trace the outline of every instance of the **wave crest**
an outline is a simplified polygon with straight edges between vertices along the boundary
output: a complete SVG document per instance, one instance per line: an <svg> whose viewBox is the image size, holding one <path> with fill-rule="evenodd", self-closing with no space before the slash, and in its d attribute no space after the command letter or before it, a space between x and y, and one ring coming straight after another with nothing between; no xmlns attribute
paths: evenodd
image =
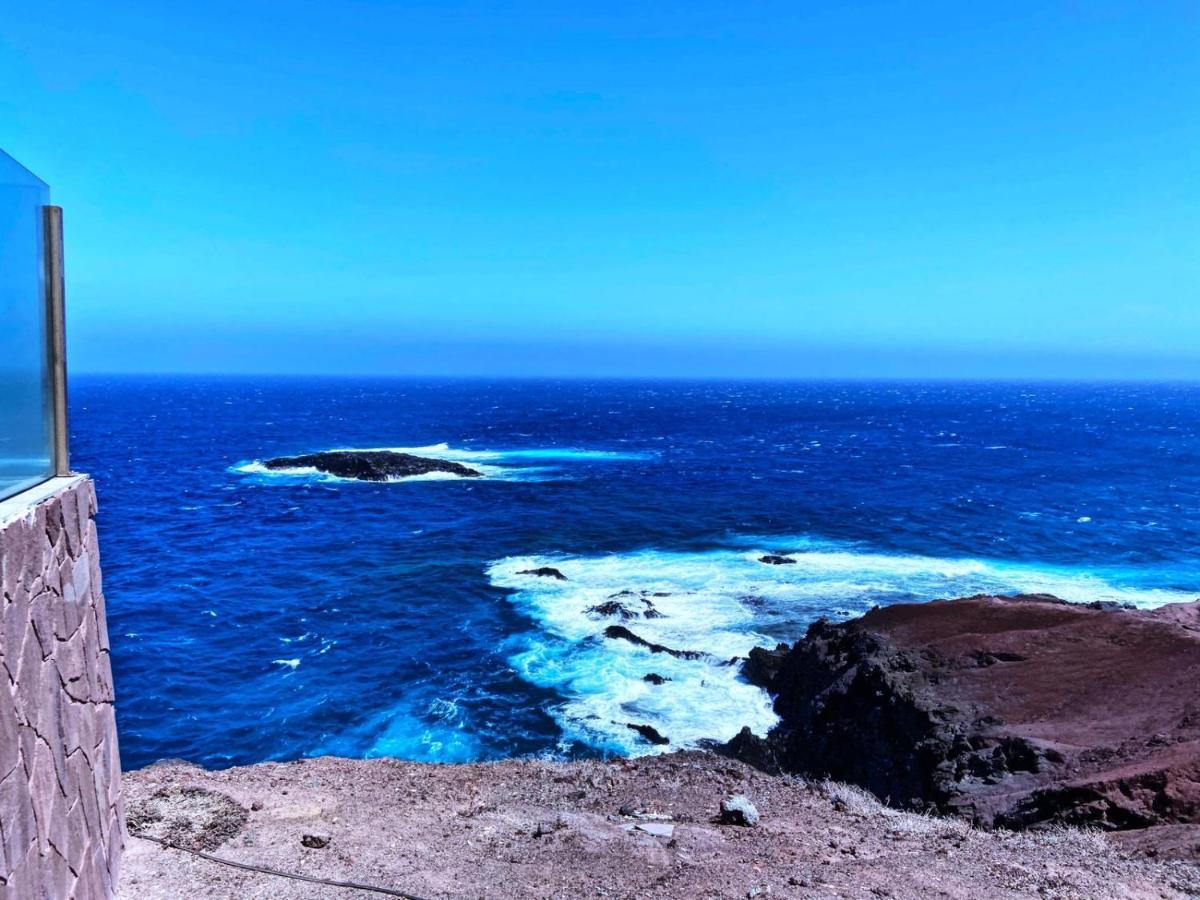
<svg viewBox="0 0 1200 900"><path fill-rule="evenodd" d="M812 621L822 616L840 619L860 615L876 605L982 594L1051 593L1069 601L1112 600L1146 608L1195 598L1191 592L1136 585L1135 573L1032 566L985 560L884 554L806 537L786 539L745 539L728 548L697 552L636 551L598 556L555 555L511 557L493 562L486 571L492 584L510 591L510 600L536 623L538 631L522 640L509 661L528 682L557 691L566 699L551 712L568 738L605 750L633 755L694 746L707 739L727 740L745 725L761 735L777 721L767 694L740 679L739 666L728 663L755 647L798 638ZM646 642L705 654L699 659L677 658L628 641L603 637L606 626L620 623ZM632 723L650 725L671 740L668 747L652 747L628 726ZM758 559L783 547L795 565L766 565ZM629 618L605 614L596 609L616 601L633 613ZM547 566L561 570L565 581L521 573ZM644 617L646 599L661 617ZM656 684L644 679L650 673L669 680Z"/></svg>

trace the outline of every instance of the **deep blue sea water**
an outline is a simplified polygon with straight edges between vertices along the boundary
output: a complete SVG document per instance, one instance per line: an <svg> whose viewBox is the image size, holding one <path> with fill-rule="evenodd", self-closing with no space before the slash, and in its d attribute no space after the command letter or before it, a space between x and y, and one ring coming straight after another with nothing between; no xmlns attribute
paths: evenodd
<svg viewBox="0 0 1200 900"><path fill-rule="evenodd" d="M653 751L627 723L651 724L679 747L773 722L768 699L721 662L758 644L797 637L816 616L855 616L875 604L995 591L1050 591L1071 600L1114 599L1149 605L1200 596L1200 388L1193 385L904 384L116 378L92 376L72 381L73 464L96 477L123 760L128 769L173 756L215 766L325 754L459 761L533 754L569 756ZM402 447L483 467L488 477L368 484L309 474L266 474L254 463L272 456L347 447ZM587 609L624 590L647 593L663 617L624 623L648 640L713 656L683 661L601 637L610 621ZM797 564L771 567L756 561L765 552L791 552ZM560 568L567 582L517 573L542 564ZM672 680L657 686L642 680L651 671Z"/></svg>

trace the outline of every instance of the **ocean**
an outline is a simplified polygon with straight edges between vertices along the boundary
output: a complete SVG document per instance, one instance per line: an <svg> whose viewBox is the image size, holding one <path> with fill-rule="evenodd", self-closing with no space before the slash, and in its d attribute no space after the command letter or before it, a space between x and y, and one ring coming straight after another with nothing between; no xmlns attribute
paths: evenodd
<svg viewBox="0 0 1200 900"><path fill-rule="evenodd" d="M167 757L220 766L329 754L456 762L534 755L558 758L660 752L729 738L745 724L761 733L775 721L768 696L740 679L734 660L754 646L795 639L818 617L846 618L883 604L993 592L1049 592L1072 601L1111 600L1147 606L1200 597L1200 391L1196 385L333 379L85 376L71 383L72 463L95 477L123 764L130 770ZM358 483L312 472L267 472L265 459L336 448L400 448L477 467L483 479L427 476L389 483ZM604 633L617 623L649 642L695 653L695 658L659 653ZM593 609L613 598L638 615L627 620ZM671 743L655 745L630 725L649 725ZM520 573L543 566L559 568L566 580ZM795 564L762 564L765 554L787 554Z"/></svg>

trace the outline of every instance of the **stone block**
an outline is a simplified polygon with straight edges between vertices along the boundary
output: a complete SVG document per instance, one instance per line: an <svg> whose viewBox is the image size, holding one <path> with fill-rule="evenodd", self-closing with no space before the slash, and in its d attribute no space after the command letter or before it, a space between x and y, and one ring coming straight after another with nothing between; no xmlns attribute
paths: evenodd
<svg viewBox="0 0 1200 900"><path fill-rule="evenodd" d="M69 898L76 880L75 875L71 871L64 856L52 847L50 851L40 860L42 877L41 882L45 898Z"/></svg>
<svg viewBox="0 0 1200 900"><path fill-rule="evenodd" d="M30 795L35 814L39 851L43 856L48 852L49 846L51 818L50 813L53 806L55 795L59 793L59 789L52 750L40 740L34 744L34 760L29 783Z"/></svg>
<svg viewBox="0 0 1200 900"><path fill-rule="evenodd" d="M15 676L16 661L20 656L26 631L30 620L29 596L21 591L5 602L2 611L3 621L0 625L0 654L10 661L10 669Z"/></svg>
<svg viewBox="0 0 1200 900"><path fill-rule="evenodd" d="M110 649L109 637L106 618L106 604L102 593L96 593L91 613L95 621L98 648L107 655Z"/></svg>
<svg viewBox="0 0 1200 900"><path fill-rule="evenodd" d="M36 823L27 779L19 771L0 782L0 808L6 812L3 818L3 837L5 856L10 865L23 858L28 847L36 841Z"/></svg>
<svg viewBox="0 0 1200 900"><path fill-rule="evenodd" d="M80 561L68 558L59 569L62 581L62 598L61 602L65 623L65 638L70 639L78 629L83 619L84 610L90 605L89 600L86 594L80 595L77 588L78 583L75 574L76 568L80 565Z"/></svg>
<svg viewBox="0 0 1200 900"><path fill-rule="evenodd" d="M47 509L46 524L46 534L49 542L52 547L58 543L63 531L63 513L62 504L50 503Z"/></svg>
<svg viewBox="0 0 1200 900"><path fill-rule="evenodd" d="M11 872L7 886L8 896L15 898L41 898L40 891L40 859L35 841L31 841L21 852L17 858L10 860Z"/></svg>
<svg viewBox="0 0 1200 900"><path fill-rule="evenodd" d="M63 529L66 539L66 548L68 556L75 558L82 552L82 537L87 519L86 513L82 518L79 514L79 506L77 502L69 501L62 504L61 510Z"/></svg>
<svg viewBox="0 0 1200 900"><path fill-rule="evenodd" d="M7 685L0 686L0 780L6 777L21 764L18 734L18 720Z"/></svg>
<svg viewBox="0 0 1200 900"><path fill-rule="evenodd" d="M81 828L75 826L81 819L83 812L77 793L67 808L66 819L72 823L72 827L68 829L65 846L60 847L73 871L77 873L81 870L84 856L90 844L89 835Z"/></svg>
<svg viewBox="0 0 1200 900"><path fill-rule="evenodd" d="M11 598L16 596L19 588L24 588L27 572L36 572L40 567L39 535L31 526L31 520L27 517L10 522L4 529L2 537L4 552L0 554L4 561L3 578L3 592L5 596ZM29 580L33 579L33 574L29 574Z"/></svg>
<svg viewBox="0 0 1200 900"><path fill-rule="evenodd" d="M30 601L28 609L29 619L35 631L35 635L39 642L42 656L44 659L52 655L56 648L57 620L61 606L54 594L44 591Z"/></svg>
<svg viewBox="0 0 1200 900"><path fill-rule="evenodd" d="M73 687L70 694L74 697L87 696L86 685L88 681L88 661L87 635L77 630L72 638L58 643L55 662L64 682Z"/></svg>
<svg viewBox="0 0 1200 900"><path fill-rule="evenodd" d="M45 536L45 503L34 508L30 516L21 520L19 530L23 563L21 575L21 584L30 595L38 592L35 583L41 577L48 566L50 556L48 543Z"/></svg>
<svg viewBox="0 0 1200 900"><path fill-rule="evenodd" d="M119 878L120 860L125 846L126 838L123 816L117 816L118 809L110 809L109 821L115 826L110 829L107 840L105 859L111 884L116 884Z"/></svg>
<svg viewBox="0 0 1200 900"><path fill-rule="evenodd" d="M102 811L97 799L97 792L91 764L86 754L80 752L71 756L68 762L72 767L75 780L78 786L78 792L82 813L80 824L89 837L102 834ZM107 805L103 811L107 812Z"/></svg>
<svg viewBox="0 0 1200 900"><path fill-rule="evenodd" d="M85 607L91 606L91 568L89 559L86 554L74 560L72 575L72 580L77 602Z"/></svg>
<svg viewBox="0 0 1200 900"><path fill-rule="evenodd" d="M14 693L16 700L18 712L25 720L36 723L38 711L35 704L31 704L30 700L39 696L43 665L41 648L32 627L32 623L27 621L24 634L21 639L21 649L16 671L16 685Z"/></svg>

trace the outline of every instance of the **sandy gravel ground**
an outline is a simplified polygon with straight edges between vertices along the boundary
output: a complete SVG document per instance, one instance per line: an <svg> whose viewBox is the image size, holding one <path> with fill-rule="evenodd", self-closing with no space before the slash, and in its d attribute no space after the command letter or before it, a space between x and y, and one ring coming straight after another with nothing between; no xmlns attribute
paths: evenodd
<svg viewBox="0 0 1200 900"><path fill-rule="evenodd" d="M855 789L764 775L742 765L704 753L678 753L654 758L566 764L520 761L464 766L436 766L384 760L356 761L329 758L209 772L182 764L160 764L124 776L131 827L240 861L327 878L373 883L425 898L898 898L1176 898L1200 896L1200 869L1188 864L1128 857L1095 834L1061 830L1033 835L975 831L962 822L890 811ZM131 836L119 888L123 900L366 898L382 896L233 869ZM747 795L762 817L752 828L718 822L719 804L731 793Z"/></svg>

